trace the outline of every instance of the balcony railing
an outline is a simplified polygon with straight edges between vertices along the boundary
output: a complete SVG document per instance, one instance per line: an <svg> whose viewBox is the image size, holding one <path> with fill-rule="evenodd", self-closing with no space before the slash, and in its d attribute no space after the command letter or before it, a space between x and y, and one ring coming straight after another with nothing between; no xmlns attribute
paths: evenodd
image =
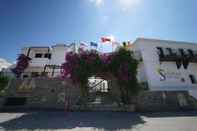
<svg viewBox="0 0 197 131"><path fill-rule="evenodd" d="M168 62L185 61L197 63L197 51L193 51L189 50L186 52L185 50L181 49L178 50L166 48L168 49L168 53L165 52L165 54L162 48L158 48L159 61L160 59L161 63L163 61L164 63L164 61Z"/></svg>
<svg viewBox="0 0 197 131"><path fill-rule="evenodd" d="M168 62L172 61L176 61L182 59L182 56L179 55L175 53L171 53L173 54L165 54L167 55L163 54L159 54L159 60L162 61L170 61Z"/></svg>
<svg viewBox="0 0 197 131"><path fill-rule="evenodd" d="M179 50L168 48L164 48L165 50L165 54L163 48L159 47L157 47L159 57L159 61L162 62L175 62L177 66L178 70L183 64L184 69L187 69L190 62L191 63L197 63L197 51L193 51L190 49L186 50L182 49L177 49Z"/></svg>
<svg viewBox="0 0 197 131"><path fill-rule="evenodd" d="M191 56L189 60L189 62L197 63L197 51L195 51L194 50L193 55L189 55Z"/></svg>

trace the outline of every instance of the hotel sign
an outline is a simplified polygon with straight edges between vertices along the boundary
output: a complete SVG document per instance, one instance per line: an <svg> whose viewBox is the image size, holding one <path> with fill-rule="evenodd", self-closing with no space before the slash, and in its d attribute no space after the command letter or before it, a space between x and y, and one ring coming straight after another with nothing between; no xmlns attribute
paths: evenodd
<svg viewBox="0 0 197 131"><path fill-rule="evenodd" d="M176 79L180 80L181 78L181 73L179 72L174 71L166 70L159 68L157 71L159 75L160 79L160 81L171 80L176 80L174 79L178 80Z"/></svg>

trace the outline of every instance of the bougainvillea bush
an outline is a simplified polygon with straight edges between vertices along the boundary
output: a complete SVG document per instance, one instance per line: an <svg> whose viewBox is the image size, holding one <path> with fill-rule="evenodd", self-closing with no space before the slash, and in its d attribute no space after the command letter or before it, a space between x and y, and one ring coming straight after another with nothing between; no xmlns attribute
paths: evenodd
<svg viewBox="0 0 197 131"><path fill-rule="evenodd" d="M17 59L16 67L12 69L12 71L17 77L21 77L20 76L23 72L28 66L29 65L29 61L32 59L27 56L23 54L20 54Z"/></svg>
<svg viewBox="0 0 197 131"><path fill-rule="evenodd" d="M78 84L81 88L82 96L84 97L88 95L88 88L87 84L88 82L88 78L92 76L96 76L104 74L108 74L112 75L117 79L120 89L121 95L121 99L124 104L128 104L129 102L129 97L137 93L139 93L138 92L140 88L139 88L136 76L137 74L137 69L138 61L132 57L132 52L124 49L125 48L120 48L119 50L113 53L104 54L100 54L96 51L94 50L88 51L84 51L79 53L75 53L71 52L66 55L66 61L62 66L62 74L63 78L67 79L71 79L74 84Z"/></svg>

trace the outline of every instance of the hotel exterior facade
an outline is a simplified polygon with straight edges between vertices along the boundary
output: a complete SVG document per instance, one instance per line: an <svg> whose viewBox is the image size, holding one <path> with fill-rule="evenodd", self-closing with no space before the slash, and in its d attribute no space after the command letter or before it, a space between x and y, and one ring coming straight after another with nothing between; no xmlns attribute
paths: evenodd
<svg viewBox="0 0 197 131"><path fill-rule="evenodd" d="M133 44L130 49L130 50L134 51L136 58L139 58L143 61L140 61L138 71L138 81L141 83L146 83L151 91L188 91L197 98L197 44L193 43L185 42L179 42L173 41L152 39L138 38ZM22 75L22 77L36 77L40 76L44 72L45 75L49 77L57 77L61 76L60 69L61 64L65 62L65 57L66 53L71 52L69 51L78 52L80 47L76 44L72 44L68 46L64 44L58 44L51 47L28 47L22 48L22 53L28 56L32 59L30 62L29 66Z"/></svg>
<svg viewBox="0 0 197 131"><path fill-rule="evenodd" d="M140 62L139 66L139 70L138 77L141 82L147 82L149 89L153 91L189 91L190 94L197 98L197 44L193 43L185 42L180 42L164 40L148 39L143 38L138 38L133 44L133 48L131 49L137 52L140 52L142 58L142 62Z"/></svg>
<svg viewBox="0 0 197 131"><path fill-rule="evenodd" d="M138 72L137 77L139 82L149 89L147 90L142 90L137 96L130 111L138 110L139 111L151 111L187 109L197 109L197 54L197 44L193 43L151 39L139 38L129 46L125 46L125 48L133 51L133 56L139 60ZM78 103L80 96L80 92L79 88L76 88L76 85L68 81L63 81L59 78L61 75L61 66L65 61L66 54L71 51L77 53L80 51L80 44L73 44L69 45L61 44L57 44L51 47L23 47L21 53L31 58L29 65L18 80L18 78L11 80L7 91L7 95L4 100L3 104L0 103L0 107L4 104L4 107L17 106L27 108L48 108L67 109L68 106L72 110L82 110ZM121 108L117 103L120 97L119 87L117 86L116 81L110 80L105 80L95 76L89 78L89 91L92 100L86 110L108 110L125 111L125 109ZM105 98L95 94L97 91L105 95ZM111 102L110 104L108 97L113 95L113 99L110 98ZM107 99L107 103L103 102Z"/></svg>

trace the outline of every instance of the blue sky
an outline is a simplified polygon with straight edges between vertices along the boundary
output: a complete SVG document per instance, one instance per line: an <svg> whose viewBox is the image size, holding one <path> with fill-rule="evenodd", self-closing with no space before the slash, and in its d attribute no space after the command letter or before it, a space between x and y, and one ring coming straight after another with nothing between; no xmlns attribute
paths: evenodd
<svg viewBox="0 0 197 131"><path fill-rule="evenodd" d="M82 41L99 41L101 36L106 36L113 35L117 41L131 40L133 41L138 37L143 37L175 40L184 41L197 42L197 0L120 0L0 0L0 58L4 58L11 62L15 61L17 55L20 51L21 47L26 46L49 46L55 43L68 43ZM104 47L108 50L109 46Z"/></svg>

